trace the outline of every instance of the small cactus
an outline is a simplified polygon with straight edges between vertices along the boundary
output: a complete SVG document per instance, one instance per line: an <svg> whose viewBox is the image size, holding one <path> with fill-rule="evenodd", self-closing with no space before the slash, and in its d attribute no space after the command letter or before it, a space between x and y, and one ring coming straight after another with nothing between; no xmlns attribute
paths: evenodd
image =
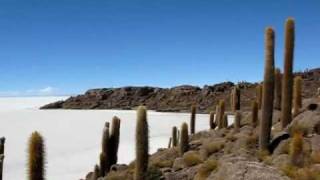
<svg viewBox="0 0 320 180"><path fill-rule="evenodd" d="M263 82L262 84L258 84L256 87L256 100L258 104L258 108L261 109L262 103L262 97L263 91L262 86Z"/></svg>
<svg viewBox="0 0 320 180"><path fill-rule="evenodd" d="M252 110L251 117L252 119L251 118L253 128L256 128L258 124L258 103L255 101L253 101L252 104Z"/></svg>
<svg viewBox="0 0 320 180"><path fill-rule="evenodd" d="M38 132L33 132L29 140L28 155L28 179L31 180L44 180L45 178L45 146L43 138Z"/></svg>
<svg viewBox="0 0 320 180"><path fill-rule="evenodd" d="M137 180L146 180L147 176L147 173L149 156L148 151L149 153L149 134L147 118L147 111L145 107L144 106L140 106L137 111L137 115L136 136L136 155L135 168L134 179Z"/></svg>
<svg viewBox="0 0 320 180"><path fill-rule="evenodd" d="M298 132L294 133L292 140L291 140L289 152L291 162L294 166L303 167L304 163L303 145L303 134L301 132Z"/></svg>
<svg viewBox="0 0 320 180"><path fill-rule="evenodd" d="M110 162L110 167L115 164L117 163L118 157L118 151L120 139L120 124L121 122L119 118L115 116L112 120L112 125L110 135L110 151L109 149L110 155L109 154Z"/></svg>
<svg viewBox="0 0 320 180"><path fill-rule="evenodd" d="M193 134L195 133L195 127L196 113L196 107L194 104L191 108L191 112L190 125L190 133Z"/></svg>
<svg viewBox="0 0 320 180"><path fill-rule="evenodd" d="M262 111L262 117L260 125L259 147L261 151L264 151L268 149L270 139L271 129L273 111L274 95L274 43L274 37L275 39L274 30L270 27L266 29L265 40L265 64L264 77L263 90Z"/></svg>
<svg viewBox="0 0 320 180"><path fill-rule="evenodd" d="M172 129L172 147L176 147L178 145L177 128L175 125Z"/></svg>
<svg viewBox="0 0 320 180"><path fill-rule="evenodd" d="M183 123L181 127L181 134L180 136L179 151L181 157L187 150L188 152L189 146L189 140L188 129L188 125L185 123Z"/></svg>
<svg viewBox="0 0 320 180"><path fill-rule="evenodd" d="M278 68L276 68L275 73L275 88L274 95L275 97L274 108L278 110L281 110L281 101L282 81L282 77L281 70Z"/></svg>
<svg viewBox="0 0 320 180"><path fill-rule="evenodd" d="M296 116L301 108L302 108L302 78L299 76L298 76L294 78L294 84L293 99L294 99L293 102L293 116Z"/></svg>
<svg viewBox="0 0 320 180"><path fill-rule="evenodd" d="M241 112L237 111L235 115L234 126L236 132L238 132L241 126Z"/></svg>
<svg viewBox="0 0 320 180"><path fill-rule="evenodd" d="M209 121L210 129L215 129L216 127L216 125L214 121L214 116L215 116L214 112L211 111L210 114Z"/></svg>
<svg viewBox="0 0 320 180"><path fill-rule="evenodd" d="M281 118L282 128L286 128L289 123L291 122L292 118L292 108L293 86L293 63L294 49L295 23L293 19L289 18L286 22L285 29L285 46L284 65L284 69L282 81L282 90L281 111Z"/></svg>

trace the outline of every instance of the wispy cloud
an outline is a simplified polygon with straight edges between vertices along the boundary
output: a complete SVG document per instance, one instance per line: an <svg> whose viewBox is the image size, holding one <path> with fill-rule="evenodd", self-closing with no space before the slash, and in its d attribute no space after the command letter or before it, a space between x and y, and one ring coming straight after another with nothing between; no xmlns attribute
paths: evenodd
<svg viewBox="0 0 320 180"><path fill-rule="evenodd" d="M43 88L37 89L30 89L22 91L0 91L0 96L33 96L49 96L60 95L61 93L58 88L55 88L51 86L48 86Z"/></svg>

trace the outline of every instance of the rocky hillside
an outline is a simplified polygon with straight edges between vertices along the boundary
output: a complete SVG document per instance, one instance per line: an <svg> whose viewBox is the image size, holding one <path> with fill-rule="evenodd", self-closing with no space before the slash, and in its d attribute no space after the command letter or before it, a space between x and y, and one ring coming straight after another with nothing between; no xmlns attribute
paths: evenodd
<svg viewBox="0 0 320 180"><path fill-rule="evenodd" d="M230 95L232 88L235 84L231 82L226 82L214 85L207 85L202 88L195 86L191 86L187 85L170 88L144 87L133 87L111 88L94 89L88 90L85 94L72 97L64 101L55 102L44 106L40 109L57 109L61 108L66 109L132 109L140 105L146 105L148 109L160 111L188 111L193 103L197 103L198 111L203 112L207 112L213 109L218 101L219 99L224 99L226 103L226 107L229 107L230 99ZM304 71L295 74L302 76L304 81L303 93L303 97L306 98L314 97L318 87L320 87L320 68ZM241 91L241 110L248 110L251 104L251 102L255 97L256 92L255 88L258 83L250 83L242 82L238 84Z"/></svg>
<svg viewBox="0 0 320 180"><path fill-rule="evenodd" d="M251 121L251 113L243 113L238 131L232 124L226 128L198 132L189 136L189 149L183 155L179 154L179 147L164 148L160 149L149 157L149 166L147 179L154 180L159 180L163 179L170 180L263 180L317 180L320 176L320 98L314 98L310 99L305 99L300 112L293 120L286 129L282 130L279 119L280 115L280 111L274 110L273 117L272 140L269 147L270 153L258 151L259 127L254 127ZM133 174L135 166L135 161L127 165L123 164L117 164L112 166L110 171L106 177L97 178L100 180L133 180ZM93 177L93 172L89 172L85 179L89 180ZM298 132L304 132L297 137ZM258 118L261 119L261 113Z"/></svg>

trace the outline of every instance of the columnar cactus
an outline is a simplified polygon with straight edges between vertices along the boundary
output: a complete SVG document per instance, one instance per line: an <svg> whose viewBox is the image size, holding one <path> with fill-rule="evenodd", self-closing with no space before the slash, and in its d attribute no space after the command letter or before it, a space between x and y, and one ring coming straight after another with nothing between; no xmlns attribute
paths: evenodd
<svg viewBox="0 0 320 180"><path fill-rule="evenodd" d="M215 116L214 112L211 111L210 114L209 121L210 129L215 129L216 125L214 121L214 116Z"/></svg>
<svg viewBox="0 0 320 180"><path fill-rule="evenodd" d="M231 107L232 105L232 111L234 111L234 112L238 110L240 110L240 90L238 86L235 86L232 90L232 97L231 95L232 100L231 103L232 101Z"/></svg>
<svg viewBox="0 0 320 180"><path fill-rule="evenodd" d="M100 154L99 160L100 164L100 171L99 176L102 177L103 177L109 172L111 164L110 161L110 141L109 132L109 128L106 123L106 125L103 130L103 132L101 144L102 150Z"/></svg>
<svg viewBox="0 0 320 180"><path fill-rule="evenodd" d="M220 129L224 127L223 124L224 118L223 120L225 109L225 104L224 100L220 100L219 103L217 110L216 117L217 120L215 120L219 122L217 122L218 124L218 128Z"/></svg>
<svg viewBox="0 0 320 180"><path fill-rule="evenodd" d="M255 129L256 128L258 124L258 103L256 101L252 101L252 111L251 116L252 120L251 118L252 125Z"/></svg>
<svg viewBox="0 0 320 180"><path fill-rule="evenodd" d="M145 107L144 106L140 106L137 111L137 115L136 136L136 157L135 166L134 179L137 180L146 180L148 166L149 154L149 134L147 118L147 111Z"/></svg>
<svg viewBox="0 0 320 180"><path fill-rule="evenodd" d="M272 121L273 110L274 90L274 37L275 39L274 30L270 27L266 29L265 41L265 64L264 77L263 90L262 111L262 117L261 121L260 126L259 146L261 151L267 150L269 145L271 129Z"/></svg>
<svg viewBox="0 0 320 180"><path fill-rule="evenodd" d="M262 89L263 84L262 82L262 84L258 84L256 87L256 100L258 104L258 108L261 109L262 104L262 100L263 88Z"/></svg>
<svg viewBox="0 0 320 180"><path fill-rule="evenodd" d="M241 126L241 113L242 112L238 111L235 113L234 128L236 132L238 132Z"/></svg>
<svg viewBox="0 0 320 180"><path fill-rule="evenodd" d="M294 134L291 142L290 145L289 153L291 162L294 166L303 167L304 163L303 145L303 134L300 132L295 132Z"/></svg>
<svg viewBox="0 0 320 180"><path fill-rule="evenodd" d="M191 108L191 112L190 125L190 133L193 134L195 133L195 127L196 113L196 107L194 104Z"/></svg>
<svg viewBox="0 0 320 180"><path fill-rule="evenodd" d="M172 147L176 147L178 145L177 128L175 125L172 129Z"/></svg>
<svg viewBox="0 0 320 180"><path fill-rule="evenodd" d="M188 125L185 123L183 123L181 127L180 143L179 144L179 153L181 157L186 151L188 151L189 147L189 140L188 129Z"/></svg>
<svg viewBox="0 0 320 180"><path fill-rule="evenodd" d="M168 146L168 148L171 148L172 138L171 136L169 139Z"/></svg>
<svg viewBox="0 0 320 180"><path fill-rule="evenodd" d="M285 46L284 65L284 69L282 83L282 90L281 111L281 116L282 128L284 128L291 122L292 118L292 108L293 86L293 65L294 49L295 27L295 23L293 19L289 18L286 22L285 29Z"/></svg>
<svg viewBox="0 0 320 180"><path fill-rule="evenodd" d="M3 167L4 155L2 154L0 154L0 180L2 180L3 174Z"/></svg>
<svg viewBox="0 0 320 180"><path fill-rule="evenodd" d="M293 104L293 115L296 116L301 108L302 108L302 78L299 76L298 76L294 78L294 84L293 99L294 97Z"/></svg>
<svg viewBox="0 0 320 180"><path fill-rule="evenodd" d="M281 108L281 101L282 81L282 77L281 70L278 68L276 68L275 73L275 90L274 94L275 98L274 107L275 109L280 110Z"/></svg>
<svg viewBox="0 0 320 180"><path fill-rule="evenodd" d="M45 146L43 138L38 132L33 132L29 140L28 155L28 179L31 180L44 180L45 178Z"/></svg>
<svg viewBox="0 0 320 180"><path fill-rule="evenodd" d="M0 138L0 154L4 154L5 144L5 137L1 137L3 138Z"/></svg>
<svg viewBox="0 0 320 180"><path fill-rule="evenodd" d="M110 161L110 166L111 166L117 163L118 157L118 151L120 139L120 124L121 122L119 118L115 116L114 118L113 116L112 122L110 138L110 151L109 149L110 155L109 154Z"/></svg>

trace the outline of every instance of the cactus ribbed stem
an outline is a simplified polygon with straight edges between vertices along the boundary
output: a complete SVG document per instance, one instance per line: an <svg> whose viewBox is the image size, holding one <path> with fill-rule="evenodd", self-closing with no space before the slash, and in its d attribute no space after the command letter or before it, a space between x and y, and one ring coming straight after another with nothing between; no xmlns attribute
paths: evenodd
<svg viewBox="0 0 320 180"><path fill-rule="evenodd" d="M271 27L266 29L265 40L266 40L265 45L265 64L264 77L263 90L262 111L262 117L260 125L260 133L259 140L260 150L268 150L268 147L270 139L272 121L274 96L274 71L275 73L274 66L274 42L275 36L274 31Z"/></svg>
<svg viewBox="0 0 320 180"><path fill-rule="evenodd" d="M232 103L232 111L234 112L238 110L240 110L240 91L239 87L235 86L232 91L232 97L231 95L232 101L231 101Z"/></svg>
<svg viewBox="0 0 320 180"><path fill-rule="evenodd" d="M144 106L140 106L137 111L137 115L136 136L136 155L135 168L134 179L137 180L146 180L147 176L148 163L149 159L149 134L147 118L147 111L145 107Z"/></svg>
<svg viewBox="0 0 320 180"><path fill-rule="evenodd" d="M218 107L217 108L216 119L218 120L215 120L219 122L217 122L218 124L218 128L220 129L224 127L224 118L223 120L225 108L225 104L224 100L220 100L219 103Z"/></svg>
<svg viewBox="0 0 320 180"><path fill-rule="evenodd" d="M113 116L111 129L110 136L110 151L109 149L110 155L109 154L110 161L110 166L111 166L117 163L118 157L118 151L120 139L120 124L121 122L119 118L115 116L114 118Z"/></svg>
<svg viewBox="0 0 320 180"><path fill-rule="evenodd" d="M293 65L294 49L295 23L293 19L289 18L286 22L285 29L285 47L284 64L284 68L282 84L282 91L281 112L281 116L282 128L284 128L291 122L292 118L292 110L293 88Z"/></svg>
<svg viewBox="0 0 320 180"><path fill-rule="evenodd" d="M101 142L101 146L102 150L100 154L100 171L99 175L100 177L104 177L109 171L111 165L110 160L110 141L109 132L109 128L106 123L106 125L103 130L102 140Z"/></svg>
<svg viewBox="0 0 320 180"><path fill-rule="evenodd" d="M235 115L234 126L236 132L238 132L241 127L241 112L237 111Z"/></svg>

